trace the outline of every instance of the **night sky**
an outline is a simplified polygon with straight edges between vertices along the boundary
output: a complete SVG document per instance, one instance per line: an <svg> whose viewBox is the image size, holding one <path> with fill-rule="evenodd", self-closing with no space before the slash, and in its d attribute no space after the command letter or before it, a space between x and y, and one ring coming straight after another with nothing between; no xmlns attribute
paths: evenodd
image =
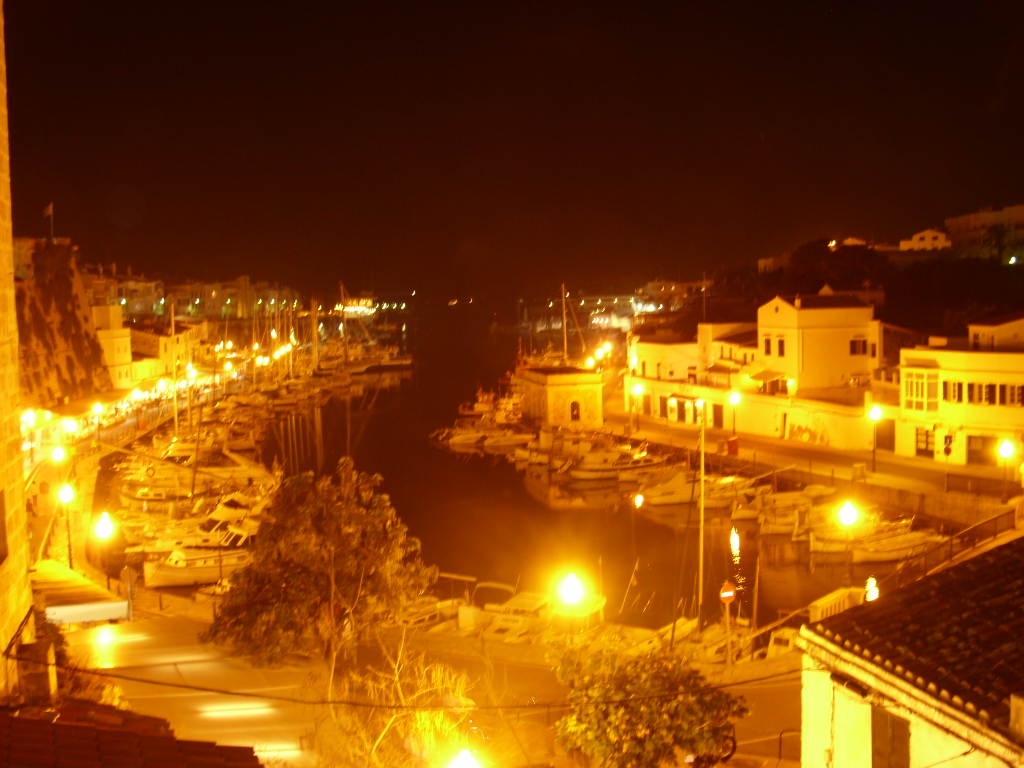
<svg viewBox="0 0 1024 768"><path fill-rule="evenodd" d="M898 239L957 214L1024 201L1024 3L744 3L294 2L146 0L6 0L6 21L15 235L45 235L42 209L53 200L58 235L71 236L89 260L113 261L153 276L217 279L246 274L332 295L339 278L354 289L409 290L455 296L474 292L544 294L562 281L587 290L624 289L657 276L692 279L722 263L779 254L818 236Z"/></svg>

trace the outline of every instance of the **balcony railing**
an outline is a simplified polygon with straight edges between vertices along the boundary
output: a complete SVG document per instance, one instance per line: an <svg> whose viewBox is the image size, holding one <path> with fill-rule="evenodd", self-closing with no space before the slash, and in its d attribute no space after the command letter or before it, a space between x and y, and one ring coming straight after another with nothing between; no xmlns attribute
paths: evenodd
<svg viewBox="0 0 1024 768"><path fill-rule="evenodd" d="M924 577L938 567L950 561L959 555L975 548L981 544L990 541L1000 534L1015 528L1016 518L1015 510L1010 509L962 531L936 547L918 556L906 561L890 575L881 580L879 587L883 592L895 589Z"/></svg>

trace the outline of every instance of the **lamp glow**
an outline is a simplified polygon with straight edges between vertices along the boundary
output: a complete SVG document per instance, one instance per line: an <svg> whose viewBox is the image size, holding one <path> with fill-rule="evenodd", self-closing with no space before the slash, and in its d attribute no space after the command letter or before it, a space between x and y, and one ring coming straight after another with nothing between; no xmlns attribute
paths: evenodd
<svg viewBox="0 0 1024 768"><path fill-rule="evenodd" d="M869 419L876 422L882 418L883 413L881 407L876 404L870 408L868 415Z"/></svg>
<svg viewBox="0 0 1024 768"><path fill-rule="evenodd" d="M63 446L57 445L52 449L51 454L51 460L55 463L59 463L63 461L66 457L66 452Z"/></svg>
<svg viewBox="0 0 1024 768"><path fill-rule="evenodd" d="M876 580L874 576L867 578L865 592L865 601L874 601L879 597L880 591Z"/></svg>
<svg viewBox="0 0 1024 768"><path fill-rule="evenodd" d="M61 424L64 431L69 434L72 434L78 431L78 424L76 420L69 418L63 420Z"/></svg>
<svg viewBox="0 0 1024 768"><path fill-rule="evenodd" d="M729 395L729 403L734 406L738 405L741 400L740 392L734 391Z"/></svg>
<svg viewBox="0 0 1024 768"><path fill-rule="evenodd" d="M638 493L634 497L634 506L639 510L643 505L645 500L643 495Z"/></svg>
<svg viewBox="0 0 1024 768"><path fill-rule="evenodd" d="M567 604L576 604L583 598L584 588L582 583L575 574L570 573L562 582L559 588L559 595L562 601Z"/></svg>
<svg viewBox="0 0 1024 768"><path fill-rule="evenodd" d="M480 768L479 763L468 749L463 749L450 764L449 768Z"/></svg>
<svg viewBox="0 0 1024 768"><path fill-rule="evenodd" d="M94 405L92 409L92 413L97 416L102 415L103 411L103 407L101 403L97 402Z"/></svg>
<svg viewBox="0 0 1024 768"><path fill-rule="evenodd" d="M103 540L107 540L113 535L114 529L114 525L108 512L104 511L97 521L94 527L94 532L97 538Z"/></svg>
<svg viewBox="0 0 1024 768"><path fill-rule="evenodd" d="M593 368L595 365L595 361L594 357L588 357L585 362L585 366L588 368Z"/></svg>
<svg viewBox="0 0 1024 768"><path fill-rule="evenodd" d="M631 389L632 394L637 397L644 395L644 386L638 382L633 385Z"/></svg>
<svg viewBox="0 0 1024 768"><path fill-rule="evenodd" d="M859 517L859 512L851 501L846 501L840 509L838 514L839 522L845 526L851 526L855 524Z"/></svg>
<svg viewBox="0 0 1024 768"><path fill-rule="evenodd" d="M1004 459L1008 459L1012 458L1015 452L1015 448L1013 444L1009 439L1005 439L999 446L998 451L999 456Z"/></svg>
<svg viewBox="0 0 1024 768"><path fill-rule="evenodd" d="M68 504L75 498L75 493L73 488L68 484L64 484L60 489L58 493L58 498L61 503Z"/></svg>

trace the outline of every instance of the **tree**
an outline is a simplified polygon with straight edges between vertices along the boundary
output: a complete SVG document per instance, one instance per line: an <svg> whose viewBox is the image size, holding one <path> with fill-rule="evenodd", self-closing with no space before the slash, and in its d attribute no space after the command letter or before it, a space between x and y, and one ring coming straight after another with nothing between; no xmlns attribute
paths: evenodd
<svg viewBox="0 0 1024 768"><path fill-rule="evenodd" d="M317 707L312 742L322 764L396 768L422 766L425 759L435 763L442 756L454 756L464 745L462 722L474 702L465 695L470 682L465 673L438 662L427 662L422 654L408 653L403 637L394 649L381 646L385 662L378 668L370 668L363 672L349 672L350 692L362 706L342 706L329 715L325 709Z"/></svg>
<svg viewBox="0 0 1024 768"><path fill-rule="evenodd" d="M433 583L437 570L421 563L419 541L409 535L386 494L377 493L382 477L356 471L350 458L342 458L334 475L315 480L311 472L289 479L279 488L260 528L250 564L233 576L233 584L203 640L234 643L236 650L263 663L278 663L289 653L320 653L328 665L327 696L330 700L339 656L351 657L357 642L367 636L370 628L394 622L405 605Z"/></svg>
<svg viewBox="0 0 1024 768"><path fill-rule="evenodd" d="M566 700L571 712L555 724L557 738L568 750L575 750L609 768L655 768L663 763L676 764L675 750L696 756L718 755L732 738L733 720L747 714L743 701L709 685L699 672L687 666L687 660L666 648L640 653L630 653L622 641L612 641L606 646L595 648L573 637L555 651L558 681L571 688Z"/></svg>

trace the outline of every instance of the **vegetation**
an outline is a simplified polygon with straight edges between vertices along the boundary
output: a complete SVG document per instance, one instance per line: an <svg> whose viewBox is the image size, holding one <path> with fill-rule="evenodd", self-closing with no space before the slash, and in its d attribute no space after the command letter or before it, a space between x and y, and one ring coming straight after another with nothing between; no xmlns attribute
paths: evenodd
<svg viewBox="0 0 1024 768"><path fill-rule="evenodd" d="M654 768L663 764L676 765L676 750L694 756L697 763L708 763L733 744L733 721L747 713L742 700L709 685L699 672L689 667L686 659L666 649L630 654L621 642L597 649L573 637L555 651L557 680L570 688L567 700L571 712L556 723L556 736L567 750L576 751L608 768Z"/></svg>
<svg viewBox="0 0 1024 768"><path fill-rule="evenodd" d="M60 626L48 620L44 612L36 610L35 615L37 636L41 640L48 640L53 644L57 674L58 697L91 701L97 703L126 709L122 688L111 683L109 679L79 668L75 664L70 654L66 637Z"/></svg>
<svg viewBox="0 0 1024 768"><path fill-rule="evenodd" d="M426 661L422 655L407 653L403 641L392 651L382 648L385 664L362 673L350 672L349 679L350 694L366 705L317 709L312 744L323 764L397 768L422 766L427 759L433 764L447 764L463 745L463 723L473 702L465 696L469 684L466 675L440 663Z"/></svg>
<svg viewBox="0 0 1024 768"><path fill-rule="evenodd" d="M371 629L393 623L407 603L428 588L436 577L436 569L425 566L419 558L420 541L408 536L387 495L377 492L382 478L357 471L350 458L342 458L334 475L315 479L310 472L290 479L281 486L267 512L256 541L251 563L232 577L233 584L204 640L233 643L237 651L264 663L278 663L289 653L319 654L328 664L327 695L330 699L338 657L353 658L356 642L367 637Z"/></svg>

